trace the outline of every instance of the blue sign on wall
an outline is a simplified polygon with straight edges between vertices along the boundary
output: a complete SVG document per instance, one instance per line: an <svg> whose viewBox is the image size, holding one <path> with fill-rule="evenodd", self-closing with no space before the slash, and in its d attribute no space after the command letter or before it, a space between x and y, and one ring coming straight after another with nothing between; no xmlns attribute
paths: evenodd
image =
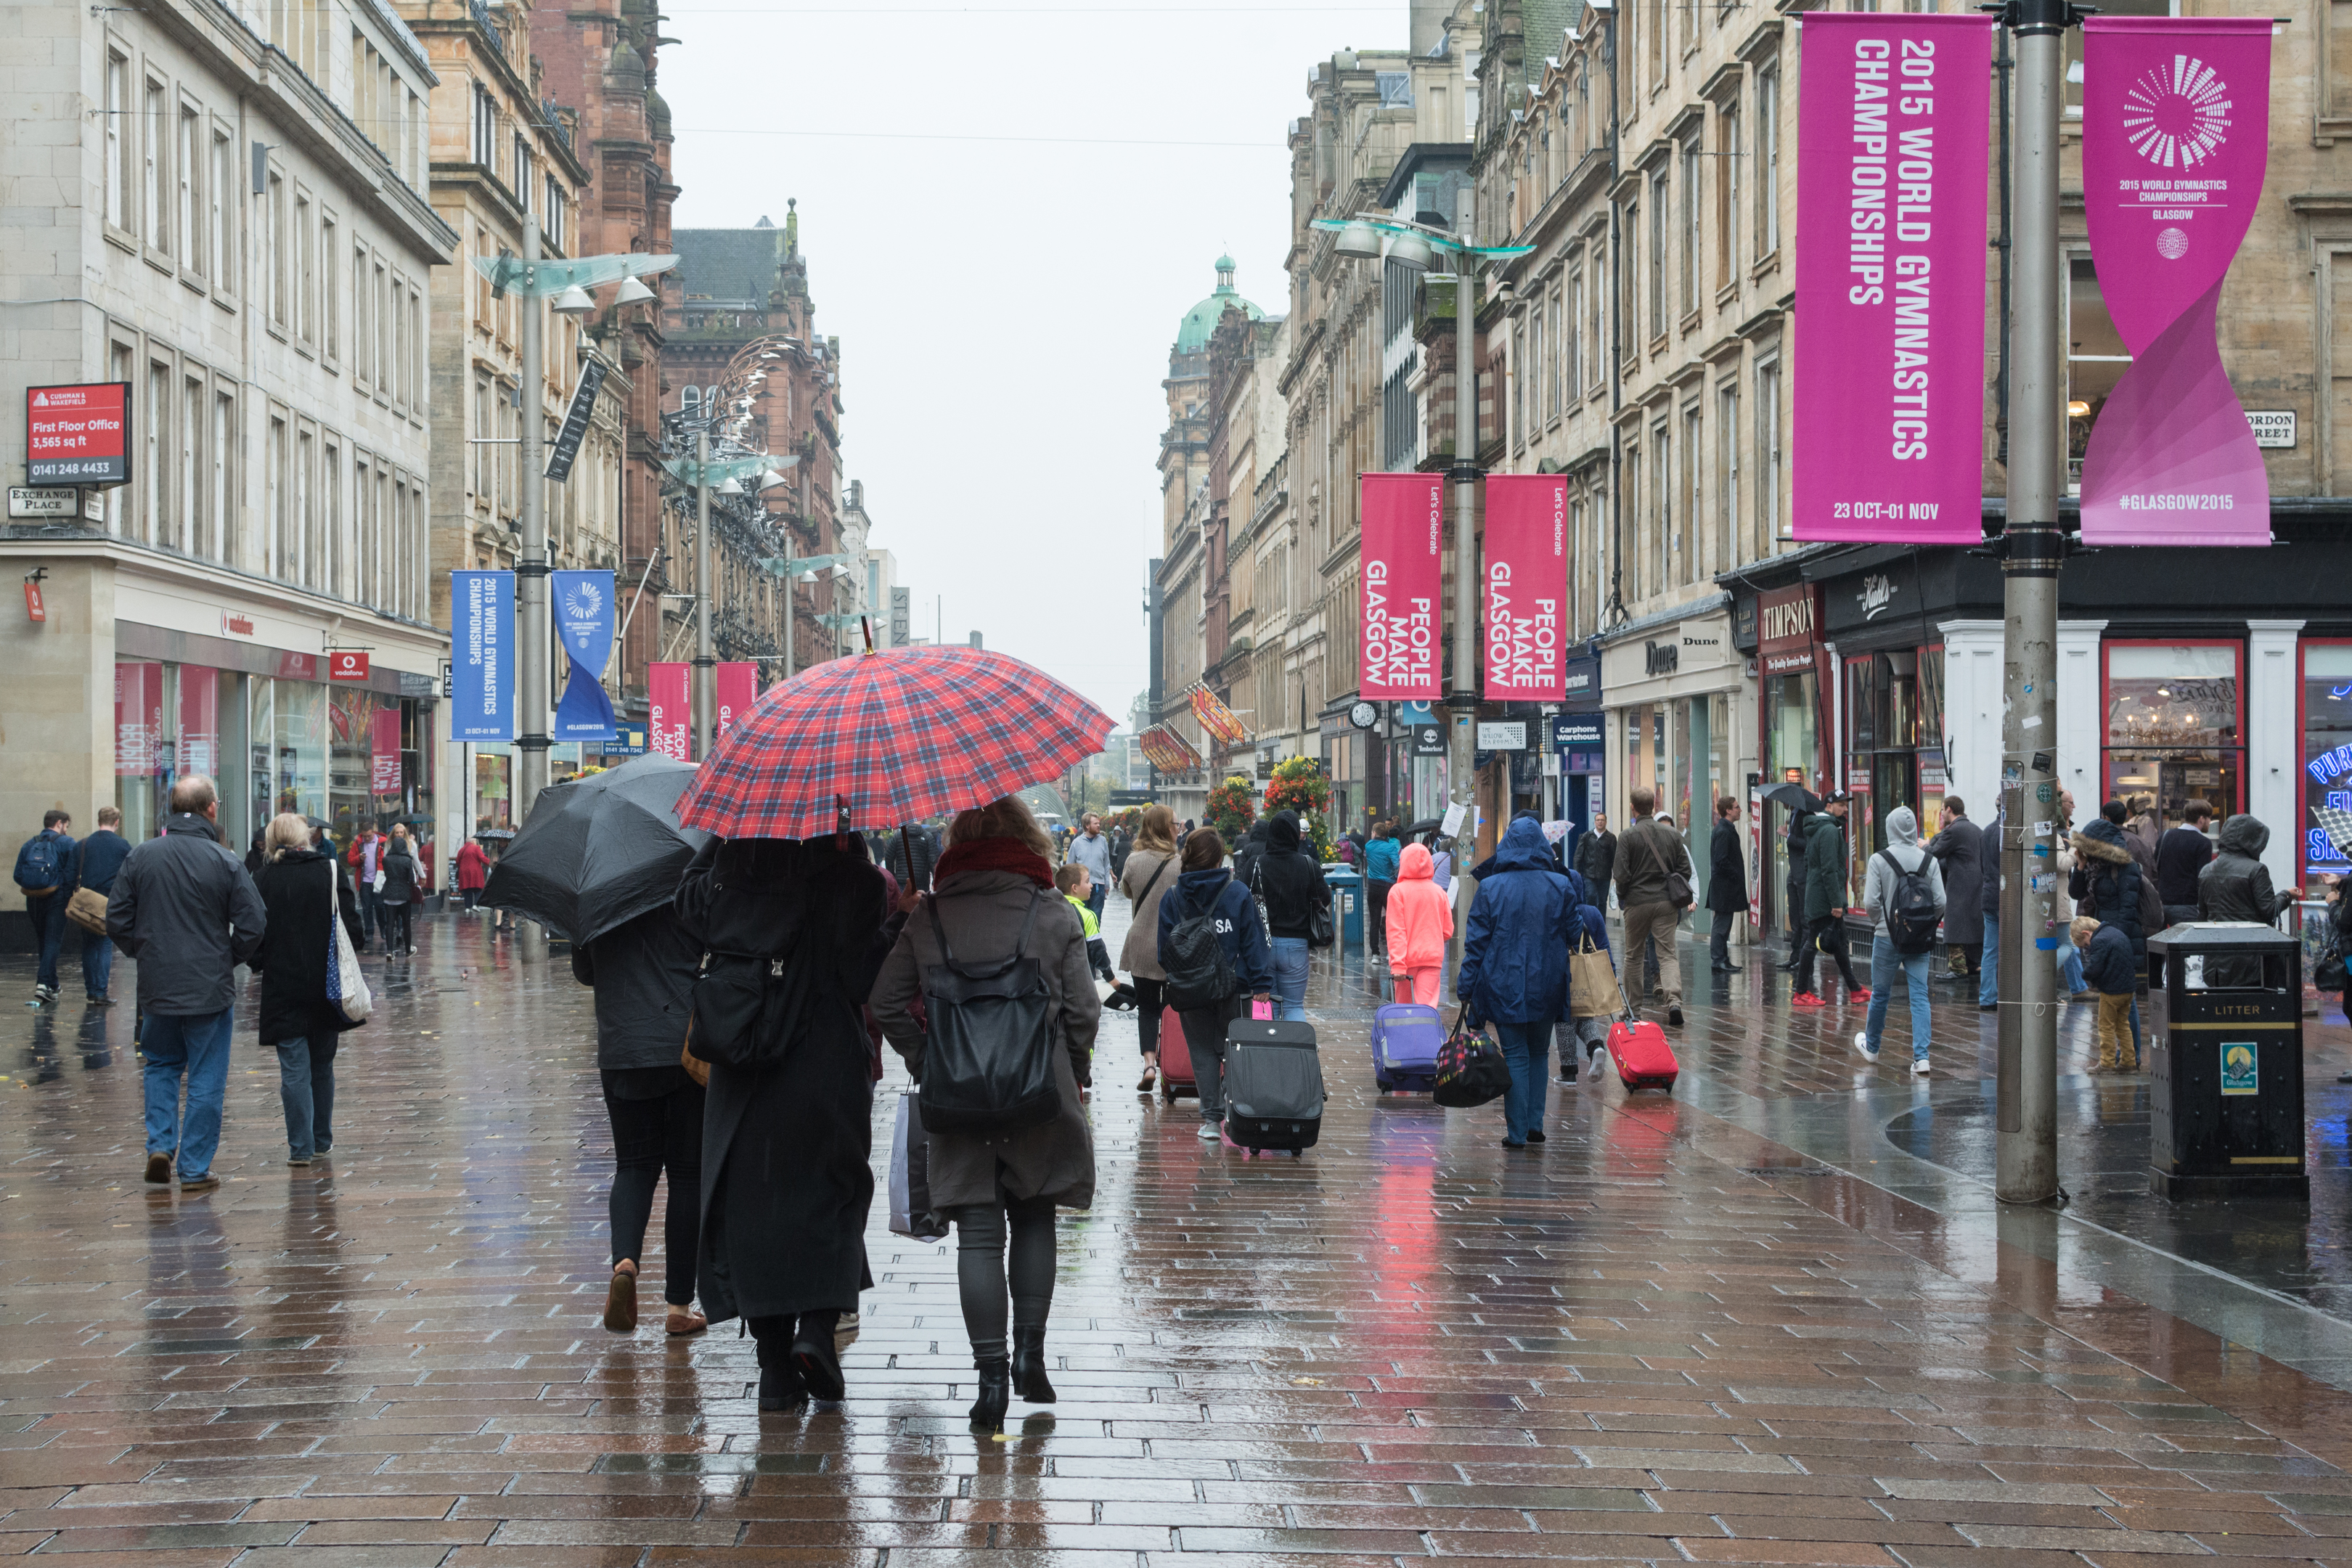
<svg viewBox="0 0 2352 1568"><path fill-rule="evenodd" d="M558 704L552 736L559 742L609 740L614 733L614 711L600 679L610 656L615 630L614 574L600 571L557 571L551 574L555 626L569 659L569 676Z"/></svg>
<svg viewBox="0 0 2352 1568"><path fill-rule="evenodd" d="M451 572L453 687L451 735L454 740L510 742L515 738L514 574L511 571L460 570Z"/></svg>

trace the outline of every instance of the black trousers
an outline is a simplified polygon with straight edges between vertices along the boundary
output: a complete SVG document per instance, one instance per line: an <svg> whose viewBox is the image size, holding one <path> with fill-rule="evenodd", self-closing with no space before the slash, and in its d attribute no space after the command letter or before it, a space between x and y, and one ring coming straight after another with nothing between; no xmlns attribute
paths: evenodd
<svg viewBox="0 0 2352 1568"><path fill-rule="evenodd" d="M386 902L382 906L381 914L388 952L396 953L404 952L413 942L411 914L415 905L407 902L394 903Z"/></svg>
<svg viewBox="0 0 2352 1568"><path fill-rule="evenodd" d="M666 1173L669 1186L664 1216L665 1300L672 1306L687 1306L695 1299L700 1194L700 1160L706 1090L680 1073L685 1086L657 1099L615 1099L609 1080L604 1098L615 1148L615 1173L608 1205L613 1261L641 1260L657 1183Z"/></svg>
<svg viewBox="0 0 2352 1568"><path fill-rule="evenodd" d="M1713 913L1713 921L1710 937L1710 961L1715 969L1729 968L1729 939L1737 911L1717 909Z"/></svg>
<svg viewBox="0 0 2352 1568"><path fill-rule="evenodd" d="M1139 1047L1142 1054L1156 1059L1164 1010L1163 982L1134 974L1132 981L1137 1001Z"/></svg>
<svg viewBox="0 0 2352 1568"><path fill-rule="evenodd" d="M1366 883L1367 911L1370 921L1369 939L1371 948L1385 952L1385 908L1388 897L1394 888L1394 881L1370 880Z"/></svg>
<svg viewBox="0 0 2352 1568"><path fill-rule="evenodd" d="M1814 991L1814 962L1818 952L1826 952L1833 961L1845 985L1850 992L1861 989L1850 962L1847 949L1843 917L1827 915L1810 921L1802 942L1797 982L1797 992L1803 993Z"/></svg>
<svg viewBox="0 0 2352 1568"><path fill-rule="evenodd" d="M1049 1198L1014 1199L1001 1197L997 1203L961 1206L953 1211L958 1247L958 1278L961 1306L976 1363L1003 1359L1007 1355L1007 1298L1010 1294L1013 1327L1042 1328L1048 1319L1055 1279L1055 1203Z"/></svg>

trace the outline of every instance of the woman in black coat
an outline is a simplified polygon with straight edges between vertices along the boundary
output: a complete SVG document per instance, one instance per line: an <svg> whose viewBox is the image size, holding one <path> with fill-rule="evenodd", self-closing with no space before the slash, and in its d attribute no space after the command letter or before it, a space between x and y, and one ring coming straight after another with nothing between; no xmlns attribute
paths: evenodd
<svg viewBox="0 0 2352 1568"><path fill-rule="evenodd" d="M636 1282L656 1185L666 1172L669 1182L664 1225L666 1328L671 1337L700 1331L708 1323L694 1309L706 1091L682 1063L690 989L701 951L686 933L672 905L661 906L572 948L572 965L575 980L594 989L600 1079L614 1140L615 1170L608 1204L613 1271L603 1323L612 1332L632 1333L637 1326Z"/></svg>
<svg viewBox="0 0 2352 1568"><path fill-rule="evenodd" d="M328 982L337 959L331 938L331 906L357 950L363 938L357 911L340 880L336 858L310 847L310 829L301 815L282 814L265 828L264 865L255 880L268 918L262 945L250 965L261 975L259 1043L276 1047L281 1070L281 1098L289 1147L289 1165L306 1167L332 1146L333 1063L341 1033L356 1026L328 996Z"/></svg>
<svg viewBox="0 0 2352 1568"><path fill-rule="evenodd" d="M414 954L412 914L423 893L423 872L404 824L394 824L380 861L380 871L384 879L379 899L388 923L387 952L393 955Z"/></svg>
<svg viewBox="0 0 2352 1568"><path fill-rule="evenodd" d="M760 1018L756 1068L711 1063L704 1123L698 1283L709 1322L742 1316L758 1343L760 1410L782 1410L845 1395L834 1331L868 1283L863 1237L872 1196L869 1046L860 1010L905 920L886 903L885 880L851 837L713 840L704 846L682 879L676 907L688 936L705 952L772 958L780 963Z"/></svg>

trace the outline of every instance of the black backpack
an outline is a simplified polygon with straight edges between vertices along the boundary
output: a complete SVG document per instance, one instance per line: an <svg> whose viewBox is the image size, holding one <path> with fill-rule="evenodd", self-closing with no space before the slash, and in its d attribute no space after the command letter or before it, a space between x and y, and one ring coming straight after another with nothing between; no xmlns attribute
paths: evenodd
<svg viewBox="0 0 2352 1568"><path fill-rule="evenodd" d="M1934 890L1926 872L1929 862L1924 854L1917 869L1906 869L1887 849L1879 852L1895 877L1895 884L1884 905L1884 917L1890 942L1897 952L1906 955L1931 952L1941 919Z"/></svg>
<svg viewBox="0 0 2352 1568"><path fill-rule="evenodd" d="M988 969L969 968L957 962L938 916L936 893L925 904L943 962L922 973L928 1029L918 1104L925 1131L988 1138L1045 1124L1060 1112L1060 1095L1054 1070L1054 1005L1042 963L1025 951L1045 896L1034 892L1016 945L1012 954Z"/></svg>
<svg viewBox="0 0 2352 1568"><path fill-rule="evenodd" d="M1216 906L1232 879L1229 872L1205 910L1176 923L1160 945L1160 960L1167 977L1162 986L1165 1005L1181 1011L1210 1007L1232 997L1238 989L1238 980L1216 928Z"/></svg>

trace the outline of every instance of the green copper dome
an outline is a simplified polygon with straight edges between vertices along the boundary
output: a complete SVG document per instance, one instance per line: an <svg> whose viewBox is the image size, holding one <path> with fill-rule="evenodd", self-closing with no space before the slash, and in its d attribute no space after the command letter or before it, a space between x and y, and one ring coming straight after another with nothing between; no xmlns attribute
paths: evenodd
<svg viewBox="0 0 2352 1568"><path fill-rule="evenodd" d="M1228 305L1243 310L1250 320L1263 320L1264 312L1258 306L1240 297L1234 287L1235 264L1231 255L1223 255L1214 263L1218 280L1214 292L1188 310L1182 319L1175 347L1178 353L1193 353L1204 351Z"/></svg>

